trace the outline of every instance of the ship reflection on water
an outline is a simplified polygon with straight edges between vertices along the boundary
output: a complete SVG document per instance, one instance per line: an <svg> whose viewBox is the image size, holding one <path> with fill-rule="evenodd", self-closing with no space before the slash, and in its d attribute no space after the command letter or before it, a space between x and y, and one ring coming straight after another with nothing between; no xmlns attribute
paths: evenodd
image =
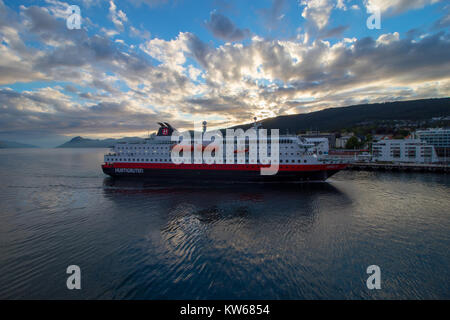
<svg viewBox="0 0 450 320"><path fill-rule="evenodd" d="M336 204L336 208L351 204L351 199L330 183L305 183L293 185L261 185L185 186L174 184L164 186L135 181L104 179L104 195L113 201L121 215L118 219L124 228L135 220L148 225L144 235L145 241L141 241L142 255L134 258L141 259L140 266L151 265L146 271L151 274L163 274L152 281L152 288L159 287L159 294L143 286L136 287L132 297L150 296L157 298L242 298L249 297L260 298L281 297L290 298L293 291L297 297L305 276L314 283L310 268L312 254L306 249L314 242L322 242L314 230L324 206ZM148 252L155 260L149 261ZM339 214L338 210L327 214ZM346 217L337 218L344 222ZM148 205L148 210L141 209Z"/></svg>
<svg viewBox="0 0 450 320"><path fill-rule="evenodd" d="M240 226L246 226L246 231L252 231L254 227L265 221L270 224L269 229L278 228L287 223L292 225L294 219L300 230L310 227L319 211L320 201L326 201L328 197L338 197L342 201L349 203L350 199L336 187L328 183L273 184L257 184L209 185L185 186L172 183L166 185L156 184L134 180L119 180L108 178L104 180L104 195L112 200L127 213L130 209L130 201L150 201L154 198L162 208L154 213L167 219L166 225L161 229L162 233L172 234L178 230L185 232L201 229L205 226L216 227L222 223L225 229L231 229L231 225ZM249 233L238 235L247 238Z"/></svg>
<svg viewBox="0 0 450 320"><path fill-rule="evenodd" d="M154 197L158 198L159 204L166 203L166 211L167 217L193 216L200 221L206 223L214 223L220 220L237 218L250 218L263 215L270 208L275 209L268 214L277 216L281 212L283 216L288 217L290 213L312 218L318 211L319 202L328 197L339 197L341 201L349 203L350 199L336 187L328 183L271 184L235 184L186 186L172 181L166 185L162 184L154 184L137 180L120 180L107 177L104 181L104 192L106 197L112 200L119 206L129 207L130 197L139 201L144 199L148 201Z"/></svg>
<svg viewBox="0 0 450 320"><path fill-rule="evenodd" d="M263 217L266 213L271 216L281 215L288 218L290 214L298 215L312 222L320 201L327 197L339 197L343 200L350 201L339 189L328 183L273 184L239 184L183 186L175 182L166 185L156 184L134 180L118 180L107 177L104 181L104 189L105 195L119 205L129 206L130 196L137 200L145 198L147 201L154 197L158 198L158 202L167 202L166 211L167 217L178 219L184 217L191 216L202 223L216 223L217 221ZM273 206L273 211L267 210ZM122 198L123 194L128 197Z"/></svg>

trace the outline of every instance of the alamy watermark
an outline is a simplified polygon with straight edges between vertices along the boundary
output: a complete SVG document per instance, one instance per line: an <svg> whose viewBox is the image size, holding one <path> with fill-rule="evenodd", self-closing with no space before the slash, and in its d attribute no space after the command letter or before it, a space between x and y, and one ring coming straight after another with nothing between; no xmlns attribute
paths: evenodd
<svg viewBox="0 0 450 320"><path fill-rule="evenodd" d="M81 270L79 266L75 265L71 265L67 267L66 272L66 273L71 275L67 278L66 285L69 290L73 290L75 289L80 290L81 288Z"/></svg>
<svg viewBox="0 0 450 320"><path fill-rule="evenodd" d="M209 165L216 164L224 164L225 157L225 164L235 164L235 159L237 164L261 164L260 171L261 175L275 175L279 169L279 129L270 129L270 139L268 138L266 129L258 129L256 126L245 131L242 129L226 129L226 133L225 140L220 130L214 130L206 132L205 123L202 131L200 123L196 122L194 125L194 134L192 138L190 132L185 132L181 133L177 131L172 132L171 141L178 143L171 149L171 159L174 164L200 164L204 163Z"/></svg>
<svg viewBox="0 0 450 320"><path fill-rule="evenodd" d="M377 289L381 289L381 270L379 266L375 265L371 265L366 269L367 274L370 274L369 278L366 281L367 288L370 290Z"/></svg>
<svg viewBox="0 0 450 320"><path fill-rule="evenodd" d="M371 30L376 29L381 29L381 11L380 7L372 5L367 7L367 14L371 14L368 18L366 22L366 24L367 28Z"/></svg>
<svg viewBox="0 0 450 320"><path fill-rule="evenodd" d="M81 10L79 6L75 5L71 5L67 8L66 12L67 16L68 16L66 20L66 25L69 30L77 29L81 29Z"/></svg>

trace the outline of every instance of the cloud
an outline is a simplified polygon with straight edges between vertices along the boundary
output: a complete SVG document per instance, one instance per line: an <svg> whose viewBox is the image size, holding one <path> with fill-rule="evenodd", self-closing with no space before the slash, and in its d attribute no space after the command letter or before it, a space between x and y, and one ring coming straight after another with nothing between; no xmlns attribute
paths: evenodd
<svg viewBox="0 0 450 320"><path fill-rule="evenodd" d="M114 2L115 1L111 0L109 2L110 5L109 10L109 17L113 23L117 30L123 31L124 29L124 25L128 20L128 19L125 13L121 10L117 11L117 7Z"/></svg>
<svg viewBox="0 0 450 320"><path fill-rule="evenodd" d="M168 41L162 39L156 38L148 41L140 47L143 51L169 68L175 70L183 71L185 69L181 66L186 62L186 58L185 54L188 50L187 44L189 36L189 33L180 33L176 39Z"/></svg>
<svg viewBox="0 0 450 320"><path fill-rule="evenodd" d="M111 38L119 34L119 32L113 29L107 29L102 27L100 30L100 32L104 33L104 34L110 38Z"/></svg>
<svg viewBox="0 0 450 320"><path fill-rule="evenodd" d="M29 23L28 27L31 32L38 33L42 35L48 33L52 33L55 31L60 31L66 29L63 21L58 20L53 16L49 13L48 9L34 6L28 8L22 7L24 13L29 19L26 21Z"/></svg>
<svg viewBox="0 0 450 320"><path fill-rule="evenodd" d="M213 11L210 15L210 20L206 22L206 26L212 33L216 37L226 41L239 41L249 37L251 32L247 29L240 29L234 25L234 24L230 19L223 15Z"/></svg>
<svg viewBox="0 0 450 320"><path fill-rule="evenodd" d="M247 46L237 45L223 45L207 55L205 63L206 80L218 89L212 94L201 99L190 100L189 102L207 108L208 103L213 103L213 111L222 106L222 112L227 112L226 106L231 107L231 102L243 110L271 109L276 114L280 108L287 105L287 101L295 100L299 96L315 97L315 104L328 95L333 95L339 92L350 92L354 87L364 91L363 87L380 86L404 86L409 84L445 80L450 68L441 69L446 59L450 59L450 53L442 54L450 49L449 37L438 34L415 43L410 40L400 40L397 34L388 34L379 37L376 41L370 38L347 42L343 41L334 45L321 41L316 41L308 46L288 41L257 41ZM265 79L260 84L258 79ZM358 94L354 98L363 96Z"/></svg>
<svg viewBox="0 0 450 320"><path fill-rule="evenodd" d="M409 10L422 8L428 5L434 4L439 2L442 0L363 0L367 8L375 7L380 8L381 12L387 12L393 14L399 14L405 12Z"/></svg>
<svg viewBox="0 0 450 320"><path fill-rule="evenodd" d="M116 131L122 133L148 130L148 124L158 119L176 120L171 115L161 112L151 112L134 108L133 103L129 101L105 101L84 106L71 102L69 97L52 88L44 88L34 92L25 92L19 93L9 89L0 89L0 102L3 106L2 115L0 122L0 134L5 134L13 131L17 132L28 131L40 132L38 131L52 132L56 134L73 134L89 132L99 133Z"/></svg>
<svg viewBox="0 0 450 320"><path fill-rule="evenodd" d="M302 0L300 4L302 6L304 6L302 13L302 17L306 19L311 25L319 30L321 30L328 25L329 20L333 7L333 1L329 0Z"/></svg>
<svg viewBox="0 0 450 320"><path fill-rule="evenodd" d="M434 23L432 27L433 31L434 30L442 29L450 27L450 4L444 7L444 15L436 21Z"/></svg>
<svg viewBox="0 0 450 320"><path fill-rule="evenodd" d="M265 21L265 25L269 27L269 29L273 29L277 27L278 26L280 21L284 18L283 10L286 6L288 1L284 0L272 0L272 4L269 8L260 10Z"/></svg>
<svg viewBox="0 0 450 320"><path fill-rule="evenodd" d="M390 33L381 35L379 37L376 41L377 44L388 45L394 42L399 41L399 33L397 32L395 32L391 34Z"/></svg>
<svg viewBox="0 0 450 320"><path fill-rule="evenodd" d="M133 37L145 39L149 39L151 37L151 33L149 31L142 29L138 29L132 26L131 25L129 29L130 31L130 35Z"/></svg>
<svg viewBox="0 0 450 320"><path fill-rule="evenodd" d="M443 17L437 21L435 23L433 27L436 29L439 29L446 28L450 27L450 15L446 15L448 16Z"/></svg>
<svg viewBox="0 0 450 320"><path fill-rule="evenodd" d="M321 39L334 38L341 37L344 32L349 29L349 26L347 25L342 25L329 29L325 29L320 32L318 38Z"/></svg>
<svg viewBox="0 0 450 320"><path fill-rule="evenodd" d="M338 9L346 11L347 9L347 7L345 3L345 0L337 0L336 7Z"/></svg>

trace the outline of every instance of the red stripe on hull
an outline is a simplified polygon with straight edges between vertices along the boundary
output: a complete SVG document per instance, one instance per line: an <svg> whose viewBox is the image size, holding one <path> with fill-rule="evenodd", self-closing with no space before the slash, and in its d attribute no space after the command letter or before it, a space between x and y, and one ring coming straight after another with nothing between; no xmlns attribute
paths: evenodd
<svg viewBox="0 0 450 320"><path fill-rule="evenodd" d="M157 163L116 163L112 164L105 164L101 166L104 168L119 168L142 169L151 169L196 170L218 170L249 171L259 171L262 167L268 168L268 165L236 164L210 164L212 165L204 164L189 164ZM294 165L279 165L279 171L301 172L302 171L316 171L339 170L345 169L348 165L346 164L330 164L308 165L299 164L301 165L292 164Z"/></svg>

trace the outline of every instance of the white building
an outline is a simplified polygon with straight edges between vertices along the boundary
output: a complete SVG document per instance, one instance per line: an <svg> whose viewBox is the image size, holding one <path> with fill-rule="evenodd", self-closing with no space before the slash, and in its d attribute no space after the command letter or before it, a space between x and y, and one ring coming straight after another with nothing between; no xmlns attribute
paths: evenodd
<svg viewBox="0 0 450 320"><path fill-rule="evenodd" d="M439 157L447 159L450 157L450 129L445 129L440 128L436 129L419 130L415 132L415 137L429 144L434 146Z"/></svg>
<svg viewBox="0 0 450 320"><path fill-rule="evenodd" d="M400 140L394 139L386 139L372 144L373 160L387 162L398 162L421 163L429 163L438 162L439 160L434 147L418 139L404 139Z"/></svg>
<svg viewBox="0 0 450 320"><path fill-rule="evenodd" d="M336 148L345 148L348 141L354 135L347 135L343 136L339 137L341 138L336 138Z"/></svg>

